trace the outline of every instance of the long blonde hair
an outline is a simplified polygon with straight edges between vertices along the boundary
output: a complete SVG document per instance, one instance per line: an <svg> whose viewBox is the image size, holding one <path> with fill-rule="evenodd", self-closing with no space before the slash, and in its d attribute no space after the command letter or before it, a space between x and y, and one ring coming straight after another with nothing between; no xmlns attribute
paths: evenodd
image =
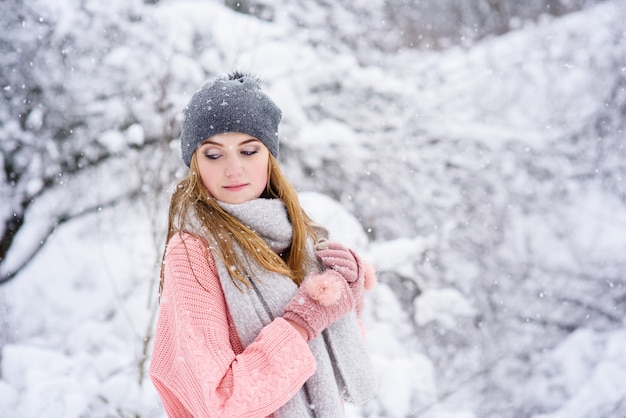
<svg viewBox="0 0 626 418"><path fill-rule="evenodd" d="M226 265L235 267L227 269L236 286L250 287L246 266L234 249L234 242L244 251L244 258L250 257L259 265L268 270L288 276L298 285L302 282L308 265L313 262L306 249L308 236L317 241L319 237L314 227L313 222L301 207L295 189L283 174L275 158L269 153L268 172L268 180L263 197L280 199L284 202L293 230L291 245L282 255L275 253L261 237L223 209L210 195L202 183L197 162L197 153L193 153L188 175L178 183L172 195L169 208L166 244L175 233L184 232L184 225L188 225L188 216L196 216L195 222L211 234L218 247L217 255L221 257ZM161 265L159 294L164 286L164 263ZM164 262L167 248L162 256Z"/></svg>

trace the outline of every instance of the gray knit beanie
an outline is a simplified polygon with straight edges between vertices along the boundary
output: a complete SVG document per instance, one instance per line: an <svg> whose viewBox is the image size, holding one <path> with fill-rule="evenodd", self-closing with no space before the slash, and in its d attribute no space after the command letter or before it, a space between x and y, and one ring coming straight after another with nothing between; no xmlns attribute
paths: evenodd
<svg viewBox="0 0 626 418"><path fill-rule="evenodd" d="M282 116L282 112L277 106L261 89L259 79L251 75L235 72L227 76L219 78L206 84L193 95L189 103L184 109L181 136L181 150L182 158L186 165L190 166L192 156L197 147L206 139L217 134L229 132L238 132L250 135L258 139L268 148L272 155L278 157L279 148L278 133L278 125Z"/></svg>

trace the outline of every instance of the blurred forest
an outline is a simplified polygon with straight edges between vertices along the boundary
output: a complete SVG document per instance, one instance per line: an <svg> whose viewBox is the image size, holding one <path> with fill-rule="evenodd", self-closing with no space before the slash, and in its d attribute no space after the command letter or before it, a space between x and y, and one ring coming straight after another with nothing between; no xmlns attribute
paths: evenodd
<svg viewBox="0 0 626 418"><path fill-rule="evenodd" d="M581 328L602 332L623 329L626 309L626 215L626 150L624 144L626 121L626 3L622 1L562 0L440 0L436 1L402 0L251 0L197 1L151 0L73 1L3 0L0 5L0 292L26 278L30 265L64 226L112 208L140 207L149 223L150 275L143 293L150 293L137 356L138 382L143 382L157 300L154 293L165 228L164 215L172 184L184 174L177 143L182 105L204 81L238 67L260 73L287 110L281 130L281 163L300 190L320 192L333 198L358 219L369 240L372 257L399 246L404 259L377 259L382 284L390 289L401 310L395 337L433 362L438 395L425 397L412 391L411 416L425 416L438 403L472 403L476 417L538 417L562 406L572 394L555 383L549 400L519 383L536 383L544 354ZM454 290L471 307L450 322L426 320L423 296L436 289ZM0 347L28 339L10 319L10 302L1 297ZM613 403L594 416L618 417L626 415L626 392ZM362 416L395 416L384 400L361 410ZM590 28L580 24L587 15L595 16ZM372 296L372 305L385 303L382 294ZM384 321L372 307L371 322ZM205 13L225 19L203 22ZM202 4L204 13L192 14Z"/></svg>
<svg viewBox="0 0 626 418"><path fill-rule="evenodd" d="M160 56L158 39L147 34L133 34L134 23L142 20L137 2L130 2L122 17L116 13L108 16L105 8L83 2L79 13L43 18L36 1L5 1L2 5L2 32L0 43L3 59L0 83L3 87L2 120L2 196L4 201L2 233L0 243L1 282L11 280L41 245L35 245L14 265L5 267L12 246L25 222L25 216L39 196L63 184L64 180L119 156L106 140L99 139L103 132L125 133L131 137L124 146L136 150L167 144L178 135L177 110L168 92L180 86L167 69L157 64L168 59L163 50ZM451 0L435 2L405 1L347 1L329 2L321 0L306 3L246 0L240 1L226 0L224 4L236 11L273 22L279 12L288 14L290 19L312 43L320 42L339 51L352 51L363 62L370 55L379 56L405 48L429 49L455 45L466 45L486 37L500 35L528 20L535 20L546 15L561 15L595 3L589 0L547 0L523 2L492 0L468 2ZM95 208L87 204L80 208L57 208L35 242L44 241L57 225ZM134 74L143 70L141 85L128 77L119 56L132 47L143 48L142 58L153 59L154 68L147 62L130 62ZM370 25L344 25L342 19L353 21L355 16L366 16ZM198 38L196 48L204 48L203 39ZM622 86L619 81L613 90L615 96ZM137 193L137 189L126 191L126 197ZM154 6L160 1L152 0L143 3ZM98 36L85 36L86 29ZM119 195L104 203L110 205ZM152 117L149 124L141 118ZM307 13L314 6L317 13Z"/></svg>

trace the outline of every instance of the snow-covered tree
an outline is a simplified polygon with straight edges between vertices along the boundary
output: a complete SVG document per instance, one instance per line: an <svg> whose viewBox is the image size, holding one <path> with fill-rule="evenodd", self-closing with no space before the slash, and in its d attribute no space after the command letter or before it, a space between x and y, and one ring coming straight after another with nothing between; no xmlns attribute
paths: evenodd
<svg viewBox="0 0 626 418"><path fill-rule="evenodd" d="M140 30L142 17L136 13L141 2L127 2L122 6L112 8L97 2L84 2L53 4L13 0L0 3L3 30L0 36L2 101L0 105L0 138L1 166L0 197L3 202L0 215L0 284L14 278L39 250L59 225L73 218L98 210L139 193L140 184L131 176L108 190L90 190L88 179L101 166L133 155L140 150L166 144L177 135L176 112L172 106L170 65L156 38L147 35ZM130 71L140 79L127 77Z"/></svg>

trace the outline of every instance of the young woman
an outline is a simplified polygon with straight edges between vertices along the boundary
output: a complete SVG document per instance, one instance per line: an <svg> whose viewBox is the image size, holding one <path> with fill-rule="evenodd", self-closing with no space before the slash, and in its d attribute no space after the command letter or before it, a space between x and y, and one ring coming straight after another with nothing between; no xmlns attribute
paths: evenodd
<svg viewBox="0 0 626 418"><path fill-rule="evenodd" d="M207 84L193 96L185 110L181 136L182 157L190 172L176 187L170 205L167 241L161 274L161 300L150 370L152 379L169 417L340 417L343 413L342 398L361 404L374 396L375 383L358 322L363 303L363 290L374 284L373 270L352 251L337 243L327 241L327 231L313 223L300 206L294 189L281 173L276 160L279 146L277 132L282 112L261 89L259 80L246 74L235 73Z"/></svg>

